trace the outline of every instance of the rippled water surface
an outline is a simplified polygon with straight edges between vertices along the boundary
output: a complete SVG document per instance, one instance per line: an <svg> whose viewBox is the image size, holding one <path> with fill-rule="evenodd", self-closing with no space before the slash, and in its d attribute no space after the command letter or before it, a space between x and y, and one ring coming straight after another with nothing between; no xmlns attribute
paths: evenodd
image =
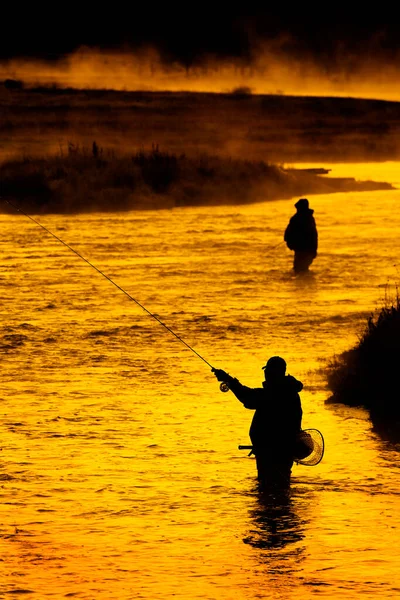
<svg viewBox="0 0 400 600"><path fill-rule="evenodd" d="M396 191L310 197L320 235L320 250L309 277L295 277L291 271L291 254L281 242L283 230L294 211L294 199L239 207L183 208L164 211L40 217L40 221L95 264L187 341L210 363L257 387L262 381L261 367L269 356L279 354L287 358L288 372L302 380L303 427L317 427L325 434L326 457L317 467L294 466L290 497L262 498L255 486L255 462L236 447L247 442L251 414L230 394L221 394L209 367L110 283L25 217L0 215L2 238L0 250L1 318L0 589L0 598L24 592L35 598L157 599L356 598L394 598L400 595L400 557L398 549L400 518L399 450L374 432L365 410L328 405L324 367L328 358L354 345L369 313L381 305L386 292L398 282L400 239L400 191ZM331 175L385 180L400 185L400 165L336 165Z"/></svg>

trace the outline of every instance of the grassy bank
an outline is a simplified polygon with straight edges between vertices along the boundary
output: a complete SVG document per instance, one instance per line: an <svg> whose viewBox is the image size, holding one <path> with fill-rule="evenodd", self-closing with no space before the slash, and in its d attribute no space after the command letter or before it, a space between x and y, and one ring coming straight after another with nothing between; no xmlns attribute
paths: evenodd
<svg viewBox="0 0 400 600"><path fill-rule="evenodd" d="M241 159L245 156L250 160L266 160L271 163L354 162L377 162L385 160L400 160L400 102L390 102L347 98L303 97L271 95L191 93L153 92L120 92L103 90L43 89L7 89L0 85L0 137L0 158L17 157L23 152L35 157L44 151L55 152L60 142L65 143L71 140L89 147L94 139L102 146L131 153L154 142L178 155L185 153L192 156L197 152Z"/></svg>
<svg viewBox="0 0 400 600"><path fill-rule="evenodd" d="M180 155L160 150L156 145L150 150L142 150L130 155L119 155L114 151L105 151L94 141L92 147L87 148L71 143L57 154L41 158L24 158L3 163L0 168L1 196L16 201L21 208L37 213L49 212L66 213L97 211L107 211L185 206L227 204L239 204L307 195L315 193L328 193L340 191L361 191L393 188L388 183L358 182L353 179L326 178L312 170L299 170L289 169L259 161L229 158L204 154L193 156Z"/></svg>
<svg viewBox="0 0 400 600"><path fill-rule="evenodd" d="M380 311L370 316L356 346L333 359L328 366L328 386L332 393L331 402L338 402L353 406L362 406L369 409L372 419L377 422L385 421L389 424L398 426L400 418L400 404L398 396L398 375L400 364L400 299L398 293L395 300L386 302Z"/></svg>

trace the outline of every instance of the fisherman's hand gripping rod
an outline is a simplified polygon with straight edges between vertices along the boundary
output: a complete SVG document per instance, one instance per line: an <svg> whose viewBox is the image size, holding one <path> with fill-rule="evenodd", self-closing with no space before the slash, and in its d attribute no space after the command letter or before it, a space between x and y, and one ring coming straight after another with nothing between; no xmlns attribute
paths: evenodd
<svg viewBox="0 0 400 600"><path fill-rule="evenodd" d="M230 390L229 385L229 383L228 383L231 378L228 373L221 369L218 369L212 368L212 371L216 377L219 382L220 380L220 391L224 392L228 392Z"/></svg>
<svg viewBox="0 0 400 600"><path fill-rule="evenodd" d="M67 243L38 221L11 202L6 199L5 200L12 208L26 217L41 228L76 255L87 264L95 270L129 298L134 302L151 317L154 319L170 333L206 364L210 367L212 372L216 375L218 380L222 382L219 389L224 392L229 391L229 386L223 381L225 380L219 378L221 373L228 378L230 376L221 370L215 369L210 363L168 326L129 293L102 271Z"/></svg>

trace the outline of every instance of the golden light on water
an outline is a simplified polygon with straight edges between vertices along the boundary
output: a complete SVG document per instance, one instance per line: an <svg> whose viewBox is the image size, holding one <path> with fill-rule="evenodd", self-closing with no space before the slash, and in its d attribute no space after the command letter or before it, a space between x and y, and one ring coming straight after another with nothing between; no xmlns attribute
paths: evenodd
<svg viewBox="0 0 400 600"><path fill-rule="evenodd" d="M310 277L296 279L291 272L292 254L282 246L273 251L294 209L292 199L244 206L179 207L172 210L80 215L42 215L39 219L161 317L214 365L226 369L250 386L259 386L266 357L279 353L287 359L289 372L303 381L303 426L321 428L326 438L326 456L317 468L294 467L291 498L264 503L254 490L255 461L236 449L238 444L247 442L252 411L246 411L231 394L221 394L209 369L114 287L35 225L15 215L0 215L3 237L0 267L2 290L0 341L2 356L0 531L0 594L31 594L39 598L73 595L90 600L116 598L215 600L274 598L307 600L314 596L335 600L340 589L347 599L396 597L400 567L397 546L399 523L398 453L372 430L366 410L324 405L328 395L322 370L327 359L354 344L366 317L380 302L387 282L396 279L395 259L399 253L400 202L399 190L310 196L320 234L320 249ZM339 165L340 175L398 182L399 163L376 165Z"/></svg>
<svg viewBox="0 0 400 600"><path fill-rule="evenodd" d="M151 48L137 52L109 51L81 48L80 50L54 62L29 59L14 59L0 63L0 79L12 78L21 79L28 85L58 85L62 87L123 90L178 91L228 93L238 89L248 90L256 94L281 94L305 96L330 96L400 100L400 74L398 64L382 64L370 56L365 62L358 61L354 66L350 58L342 57L335 69L323 68L310 58L309 60L283 57L279 52L261 48L251 61L220 59L210 56L187 69L177 62L167 64L156 50Z"/></svg>

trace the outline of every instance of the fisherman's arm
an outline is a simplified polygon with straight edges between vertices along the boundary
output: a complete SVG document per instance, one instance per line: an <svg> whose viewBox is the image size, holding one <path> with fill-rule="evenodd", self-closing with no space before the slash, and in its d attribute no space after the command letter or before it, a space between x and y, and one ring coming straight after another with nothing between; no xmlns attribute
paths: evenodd
<svg viewBox="0 0 400 600"><path fill-rule="evenodd" d="M301 430L302 412L301 400L299 394L299 393L303 388L302 382L298 380L294 377L288 374L285 378L286 388L292 399L291 404L290 402L291 409L288 413L288 427L295 432Z"/></svg>
<svg viewBox="0 0 400 600"><path fill-rule="evenodd" d="M314 217L312 217L312 226L310 238L312 239L312 243L313 247L315 250L315 256L317 255L318 243L318 234Z"/></svg>
<svg viewBox="0 0 400 600"><path fill-rule="evenodd" d="M290 250L294 250L293 244L295 235L295 226L293 222L293 217L292 217L289 222L289 223L286 228L284 234L284 240Z"/></svg>
<svg viewBox="0 0 400 600"><path fill-rule="evenodd" d="M224 371L220 369L212 369L212 371L218 380L227 384L229 388L234 394L236 397L246 408L254 410L258 408L260 397L259 392L260 390L248 387L241 384L238 379L234 378Z"/></svg>

